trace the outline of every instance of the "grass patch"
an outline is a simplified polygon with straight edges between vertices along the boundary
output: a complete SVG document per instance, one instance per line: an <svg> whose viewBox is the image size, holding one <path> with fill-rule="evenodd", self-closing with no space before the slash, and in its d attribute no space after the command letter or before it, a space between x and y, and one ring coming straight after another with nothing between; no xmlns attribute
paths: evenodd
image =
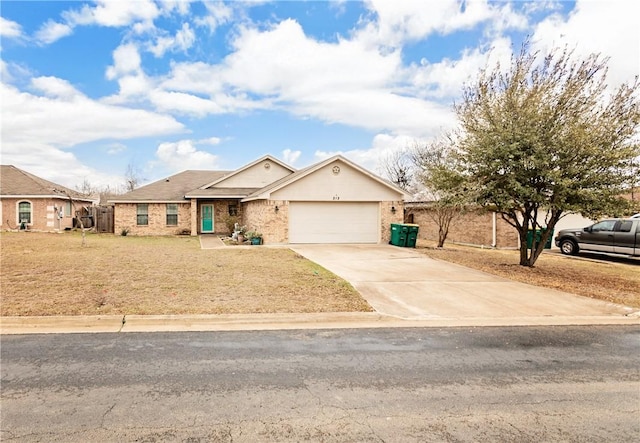
<svg viewBox="0 0 640 443"><path fill-rule="evenodd" d="M605 263L571 258L552 253L543 253L533 268L519 266L519 251L483 249L453 245L448 245L443 249L420 245L419 251L432 258L451 262L517 281L543 287L551 288L575 294L634 307L640 307L640 266L630 263Z"/></svg>
<svg viewBox="0 0 640 443"><path fill-rule="evenodd" d="M87 246L82 248L80 234L67 232L63 234L22 232L1 234L0 314L4 316L56 315L141 314L291 313L371 311L370 305L347 282L314 263L303 258L289 249L257 248L238 248L201 250L198 237L145 237L87 234Z"/></svg>

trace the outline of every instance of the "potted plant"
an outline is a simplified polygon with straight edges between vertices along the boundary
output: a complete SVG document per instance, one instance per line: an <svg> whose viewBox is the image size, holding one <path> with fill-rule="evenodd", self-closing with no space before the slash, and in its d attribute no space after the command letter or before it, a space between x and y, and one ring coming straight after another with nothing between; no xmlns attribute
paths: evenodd
<svg viewBox="0 0 640 443"><path fill-rule="evenodd" d="M262 243L262 234L257 231L249 231L251 232L247 232L246 236L250 241L252 245L261 245Z"/></svg>
<svg viewBox="0 0 640 443"><path fill-rule="evenodd" d="M246 227L244 226L237 226L236 230L234 233L236 237L237 242L240 243L244 243L245 239Z"/></svg>

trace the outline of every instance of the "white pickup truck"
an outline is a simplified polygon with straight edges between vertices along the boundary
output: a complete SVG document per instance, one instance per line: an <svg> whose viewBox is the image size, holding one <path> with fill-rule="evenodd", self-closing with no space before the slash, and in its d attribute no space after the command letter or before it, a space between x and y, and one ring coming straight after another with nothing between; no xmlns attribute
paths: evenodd
<svg viewBox="0 0 640 443"><path fill-rule="evenodd" d="M555 238L555 243L563 254L571 255L575 255L580 251L591 251L620 254L632 256L640 256L640 218L634 217L626 219L610 219L604 220L587 227L578 229L565 229L558 232Z"/></svg>

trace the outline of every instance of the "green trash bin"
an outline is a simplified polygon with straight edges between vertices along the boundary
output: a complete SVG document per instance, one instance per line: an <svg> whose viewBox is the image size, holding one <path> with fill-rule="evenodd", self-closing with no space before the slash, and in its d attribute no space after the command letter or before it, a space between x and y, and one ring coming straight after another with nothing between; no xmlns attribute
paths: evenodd
<svg viewBox="0 0 640 443"><path fill-rule="evenodd" d="M530 249L533 247L533 240L534 230L530 229L527 232L526 243L527 241L527 248ZM541 239L543 231L546 231L546 228L542 228L540 229L536 229L535 232L536 243L539 243ZM554 231L552 229L549 237L546 242L544 248L547 249L551 249L552 240L553 240Z"/></svg>
<svg viewBox="0 0 640 443"><path fill-rule="evenodd" d="M406 246L408 228L402 224L398 224L392 223L391 226L391 232L390 239L389 243L393 245L402 247Z"/></svg>
<svg viewBox="0 0 640 443"><path fill-rule="evenodd" d="M407 229L407 236L406 247L410 247L415 248L416 246L417 238L419 229L419 225L413 224L406 224L404 225Z"/></svg>

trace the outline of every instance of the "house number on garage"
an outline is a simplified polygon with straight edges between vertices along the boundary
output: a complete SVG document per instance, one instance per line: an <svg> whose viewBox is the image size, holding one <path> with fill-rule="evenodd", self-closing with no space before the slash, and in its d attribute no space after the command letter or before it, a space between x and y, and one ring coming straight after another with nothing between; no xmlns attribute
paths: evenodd
<svg viewBox="0 0 640 443"><path fill-rule="evenodd" d="M333 198L334 201L340 200L340 197L338 195L334 195Z"/></svg>

